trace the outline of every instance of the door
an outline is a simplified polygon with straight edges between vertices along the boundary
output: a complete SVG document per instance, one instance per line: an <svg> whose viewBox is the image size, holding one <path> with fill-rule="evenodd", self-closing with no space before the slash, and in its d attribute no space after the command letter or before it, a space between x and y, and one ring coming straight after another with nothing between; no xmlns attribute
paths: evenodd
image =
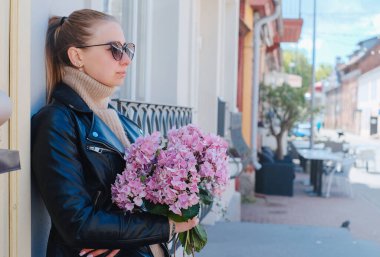
<svg viewBox="0 0 380 257"><path fill-rule="evenodd" d="M377 134L378 118L375 116L371 116L370 119L370 135L372 135Z"/></svg>

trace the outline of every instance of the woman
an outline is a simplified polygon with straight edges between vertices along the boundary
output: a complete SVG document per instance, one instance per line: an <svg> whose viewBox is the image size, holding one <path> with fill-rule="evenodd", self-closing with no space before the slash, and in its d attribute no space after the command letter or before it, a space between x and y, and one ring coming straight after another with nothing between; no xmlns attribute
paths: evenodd
<svg viewBox="0 0 380 257"><path fill-rule="evenodd" d="M112 16L92 10L85 9L73 12L69 17L52 17L49 21L46 42L46 59L48 91L48 104L39 111L32 119L32 169L37 181L37 185L50 215L52 223L47 250L47 256L100 256L122 256L133 257L152 256L156 257L169 256L165 244L174 234L188 230L197 225L198 219L183 223L172 222L165 217L146 213L123 213L112 204L110 188L118 173L124 169L125 162L123 158L124 150L143 132L136 124L118 113L109 105L110 97L123 82L126 75L126 69L133 59L134 45L126 42L120 25Z"/></svg>

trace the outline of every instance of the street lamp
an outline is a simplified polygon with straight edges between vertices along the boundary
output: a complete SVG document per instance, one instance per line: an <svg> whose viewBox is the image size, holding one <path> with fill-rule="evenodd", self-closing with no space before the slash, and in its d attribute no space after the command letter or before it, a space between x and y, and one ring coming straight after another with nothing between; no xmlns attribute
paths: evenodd
<svg viewBox="0 0 380 257"><path fill-rule="evenodd" d="M314 0L314 4L313 21L313 42L312 61L312 74L311 93L311 116L310 123L311 127L310 140L310 146L311 150L313 148L314 140L314 115L313 113L315 105L315 62L316 42L316 0Z"/></svg>

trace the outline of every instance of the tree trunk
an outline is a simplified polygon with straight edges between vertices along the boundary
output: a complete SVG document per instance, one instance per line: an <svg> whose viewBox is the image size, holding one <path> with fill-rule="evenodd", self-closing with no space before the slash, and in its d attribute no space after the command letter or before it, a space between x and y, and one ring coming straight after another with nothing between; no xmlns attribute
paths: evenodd
<svg viewBox="0 0 380 257"><path fill-rule="evenodd" d="M277 144L276 155L276 156L278 160L282 160L284 158L283 147L282 139L283 137L283 132L281 132L275 136Z"/></svg>

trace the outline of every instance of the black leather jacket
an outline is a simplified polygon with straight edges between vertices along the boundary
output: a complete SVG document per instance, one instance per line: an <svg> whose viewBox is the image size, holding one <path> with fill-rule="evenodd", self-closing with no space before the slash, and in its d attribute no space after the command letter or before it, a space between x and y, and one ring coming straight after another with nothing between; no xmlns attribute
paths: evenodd
<svg viewBox="0 0 380 257"><path fill-rule="evenodd" d="M166 242L169 238L169 223L166 217L146 213L124 214L111 202L111 185L115 180L116 174L123 171L125 164L123 157L124 151L123 145L105 123L93 113L77 93L65 84L59 84L54 91L52 103L42 108L32 119L32 171L36 179L37 185L51 218L52 223L47 250L47 257L77 257L82 248L107 249L124 249L116 256L131 257L142 257L153 256L147 245ZM143 133L141 129L129 119L120 114L118 114L128 138L132 142ZM166 256L169 256L165 245L161 244L165 251Z"/></svg>

